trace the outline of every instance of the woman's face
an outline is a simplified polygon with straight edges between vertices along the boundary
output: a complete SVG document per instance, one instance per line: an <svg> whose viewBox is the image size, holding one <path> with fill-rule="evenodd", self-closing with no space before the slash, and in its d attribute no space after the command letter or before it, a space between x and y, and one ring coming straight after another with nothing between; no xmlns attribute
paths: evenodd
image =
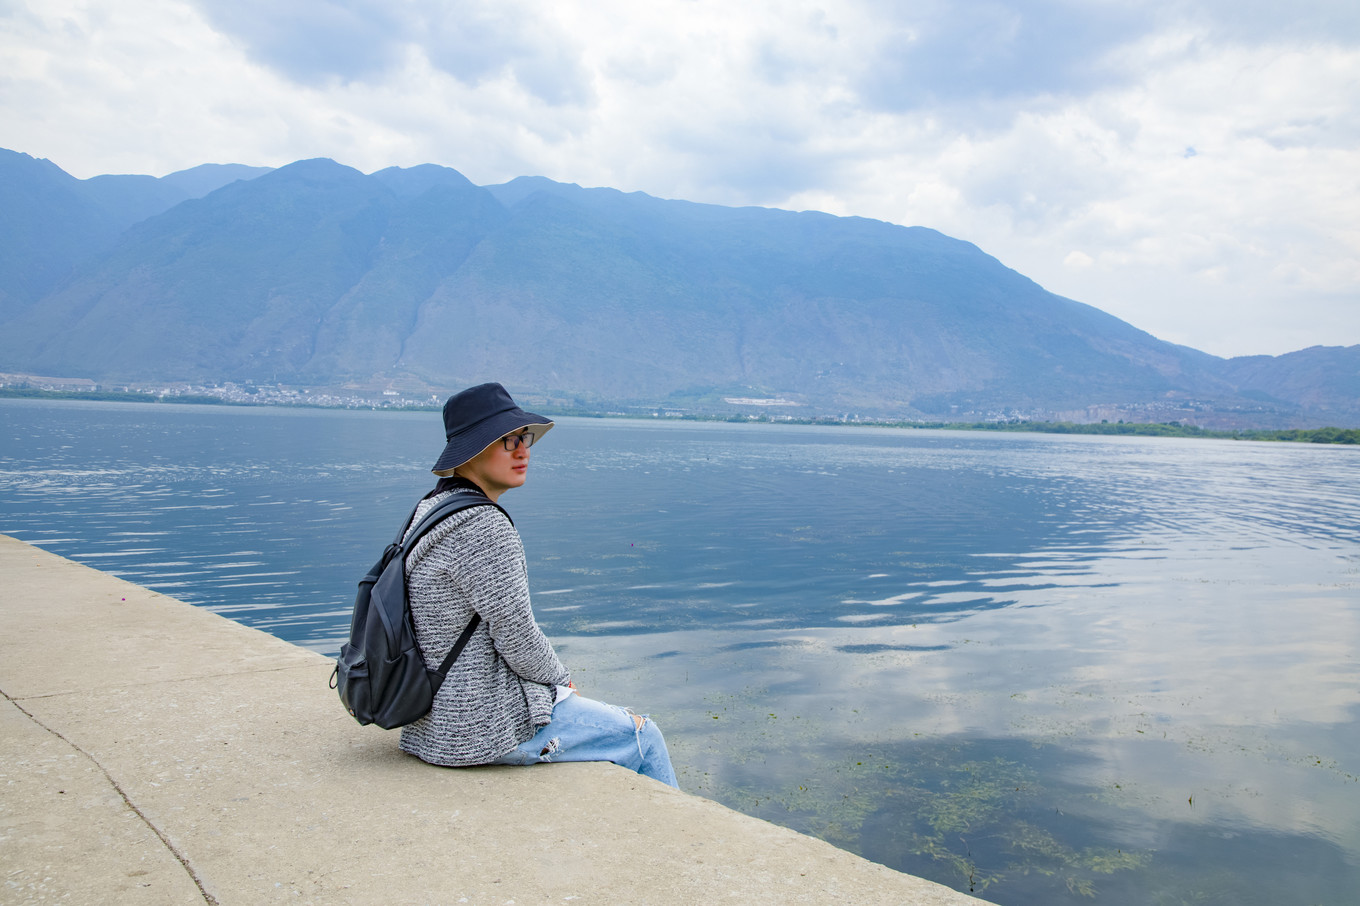
<svg viewBox="0 0 1360 906"><path fill-rule="evenodd" d="M530 454L530 446L519 442L512 451L507 449L503 438L492 444L472 459L455 469L455 474L473 481L493 502L508 489L522 486L526 480ZM510 436L523 435L528 431L528 427L512 432Z"/></svg>

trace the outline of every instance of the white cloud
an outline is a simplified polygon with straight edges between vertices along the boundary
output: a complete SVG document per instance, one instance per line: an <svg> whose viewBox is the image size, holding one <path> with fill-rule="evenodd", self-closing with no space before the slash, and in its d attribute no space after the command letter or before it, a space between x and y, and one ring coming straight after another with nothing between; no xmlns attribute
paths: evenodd
<svg viewBox="0 0 1360 906"><path fill-rule="evenodd" d="M208 161L276 165L322 155L365 170L429 162L452 166L483 185L527 174L700 201L819 209L929 226L974 243L1056 292L1094 304L1159 336L1221 354L1280 353L1316 343L1360 344L1360 16L1345 5L1309 0L1294 4L1069 2L772 2L569 0L547 6L515 0L438 4L424 0L226 4L216 0L10 0L0 11L0 145L50 159L80 177L107 172L163 173Z"/></svg>

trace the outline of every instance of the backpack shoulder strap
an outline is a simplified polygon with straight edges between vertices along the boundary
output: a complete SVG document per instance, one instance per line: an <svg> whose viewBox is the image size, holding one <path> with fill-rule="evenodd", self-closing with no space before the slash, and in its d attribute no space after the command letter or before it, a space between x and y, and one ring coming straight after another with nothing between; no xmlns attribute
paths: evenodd
<svg viewBox="0 0 1360 906"><path fill-rule="evenodd" d="M460 488L454 489L450 496L429 510L408 535L407 530L413 520L420 504L412 511L398 539L405 555L409 555L421 538L443 520L457 512L476 506L492 506L501 511L504 516L514 524L508 513L499 505L474 488ZM422 502L432 495L426 495Z"/></svg>
<svg viewBox="0 0 1360 906"><path fill-rule="evenodd" d="M507 512L472 484L453 486L451 495L432 508L420 521L406 539L402 540L421 503L441 491L433 491L419 502L406 522L398 539L403 559L413 550L420 539L441 521L457 512L477 506L492 506L499 510L513 526L513 521ZM474 612L471 619L454 644L435 673L441 683L481 622L480 614Z"/></svg>

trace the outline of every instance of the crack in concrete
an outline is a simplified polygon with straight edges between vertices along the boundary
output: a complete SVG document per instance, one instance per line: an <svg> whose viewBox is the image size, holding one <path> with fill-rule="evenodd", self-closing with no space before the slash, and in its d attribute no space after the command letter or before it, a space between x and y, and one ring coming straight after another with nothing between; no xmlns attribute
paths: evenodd
<svg viewBox="0 0 1360 906"><path fill-rule="evenodd" d="M98 769L125 804L156 836L186 872L199 891L205 903L211 906L220 906L219 902L205 887L203 882L191 864L189 860L132 800L124 789L102 764L91 754L53 728L46 725L32 713L26 710L19 701L2 690L0 690L5 699L37 726L59 739L66 745L83 756Z"/></svg>

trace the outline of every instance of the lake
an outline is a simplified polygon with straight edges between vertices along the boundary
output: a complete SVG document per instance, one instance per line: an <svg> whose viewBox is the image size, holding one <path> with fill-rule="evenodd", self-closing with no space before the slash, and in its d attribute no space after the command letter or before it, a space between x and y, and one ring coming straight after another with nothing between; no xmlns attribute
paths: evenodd
<svg viewBox="0 0 1360 906"><path fill-rule="evenodd" d="M529 483L502 498L524 537L537 616L585 694L652 713L666 732L682 788L904 870L1004 904L1353 904L1360 869L1360 449L1299 444L565 418L534 450ZM0 400L0 531L331 655L346 633L355 583L433 480L427 471L444 443L438 414Z"/></svg>

